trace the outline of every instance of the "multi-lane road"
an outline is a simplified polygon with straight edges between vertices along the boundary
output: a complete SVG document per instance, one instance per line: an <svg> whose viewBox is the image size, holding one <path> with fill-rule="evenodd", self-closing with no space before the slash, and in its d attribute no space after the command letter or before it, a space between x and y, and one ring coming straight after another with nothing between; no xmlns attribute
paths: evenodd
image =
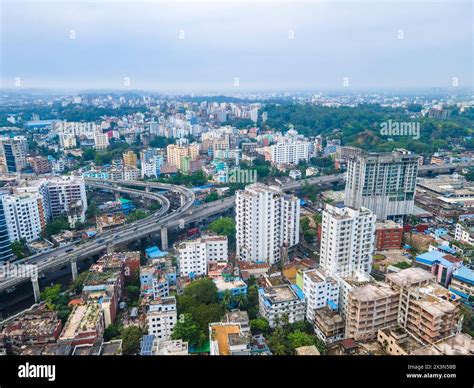
<svg viewBox="0 0 474 388"><path fill-rule="evenodd" d="M171 190L180 194L183 198L181 205L178 209L171 211L169 199L162 194L149 191L138 190L121 186L114 182L86 180L88 186L120 192L155 200L161 203L160 209L155 213L143 219L100 234L94 239L73 243L15 262L15 265L35 265L39 274L56 270L68 263L90 257L108 251L112 251L116 246L128 243L161 230L166 223L182 216L192 205L194 201L194 193L189 189L177 186L156 183L152 184L153 188L167 191ZM0 292L9 289L29 279L25 277L12 276L0 279ZM126 183L133 185L130 181Z"/></svg>

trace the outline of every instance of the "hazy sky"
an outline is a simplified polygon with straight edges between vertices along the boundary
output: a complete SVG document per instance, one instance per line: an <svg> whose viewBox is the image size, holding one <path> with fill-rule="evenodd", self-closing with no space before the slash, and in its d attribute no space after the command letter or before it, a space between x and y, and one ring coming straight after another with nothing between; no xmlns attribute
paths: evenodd
<svg viewBox="0 0 474 388"><path fill-rule="evenodd" d="M96 88L166 90L301 89L342 89L345 76L349 88L397 88L450 87L455 76L460 87L472 86L473 70L473 14L471 0L421 1L301 1L206 1L41 1L1 0L1 80L4 88L14 87L17 76L23 88L51 87L56 88Z"/></svg>

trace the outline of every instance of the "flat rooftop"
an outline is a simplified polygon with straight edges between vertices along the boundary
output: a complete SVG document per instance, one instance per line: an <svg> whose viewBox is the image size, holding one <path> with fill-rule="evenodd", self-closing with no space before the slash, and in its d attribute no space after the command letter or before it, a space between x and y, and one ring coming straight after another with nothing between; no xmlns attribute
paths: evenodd
<svg viewBox="0 0 474 388"><path fill-rule="evenodd" d="M268 287L263 289L264 297L269 300L272 304L276 303L280 303L294 300L299 298L299 297L291 286L287 285L278 285L280 286Z"/></svg>
<svg viewBox="0 0 474 388"><path fill-rule="evenodd" d="M312 345L310 346L305 346L299 347L295 349L296 355L303 356L316 356L320 355L320 353L316 346Z"/></svg>
<svg viewBox="0 0 474 388"><path fill-rule="evenodd" d="M156 306L163 305L174 305L176 304L176 300L175 296L170 296L168 297L163 297L149 302L151 303L148 304L153 305L158 305Z"/></svg>
<svg viewBox="0 0 474 388"><path fill-rule="evenodd" d="M221 277L214 279L214 283L216 284L218 291L222 291L231 290L236 288L240 288L245 287L247 286L245 282L239 278L237 278L233 280L229 280L227 281Z"/></svg>
<svg viewBox="0 0 474 388"><path fill-rule="evenodd" d="M336 282L333 278L328 276L322 269L311 269L313 270L306 271L303 273L307 276L315 283L318 283L326 281L327 282Z"/></svg>
<svg viewBox="0 0 474 388"><path fill-rule="evenodd" d="M387 274L386 278L392 282L400 286L410 284L415 284L421 282L429 281L434 279L434 276L429 272L421 268L416 267L412 267L399 271L401 272Z"/></svg>
<svg viewBox="0 0 474 388"><path fill-rule="evenodd" d="M249 321L249 317L247 311L246 311L237 310L226 313L225 318L226 322L231 323L237 323L244 324L248 325Z"/></svg>
<svg viewBox="0 0 474 388"><path fill-rule="evenodd" d="M211 340L217 341L219 351L219 355L230 355L230 349L229 336L232 334L240 334L240 326L231 324L212 324L211 329Z"/></svg>
<svg viewBox="0 0 474 388"><path fill-rule="evenodd" d="M101 311L97 303L90 303L78 305L73 309L72 313L69 318L61 335L61 339L70 339L75 337L78 332L83 331L90 331L95 329Z"/></svg>
<svg viewBox="0 0 474 388"><path fill-rule="evenodd" d="M389 286L383 283L372 283L370 284L366 284L358 287L351 291L352 297L362 302L364 302L395 296L399 294L390 288Z"/></svg>
<svg viewBox="0 0 474 388"><path fill-rule="evenodd" d="M401 225L392 220L385 220L387 221L380 222L376 222L376 230L385 230L400 229L404 228Z"/></svg>

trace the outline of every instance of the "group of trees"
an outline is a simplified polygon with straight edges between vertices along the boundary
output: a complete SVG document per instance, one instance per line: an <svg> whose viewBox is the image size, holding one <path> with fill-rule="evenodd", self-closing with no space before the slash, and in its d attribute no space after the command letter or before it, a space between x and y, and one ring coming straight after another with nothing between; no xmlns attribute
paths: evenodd
<svg viewBox="0 0 474 388"><path fill-rule="evenodd" d="M229 237L227 238L234 237L235 237L236 229L236 227L234 219L230 217L222 217L214 221L209 224L208 229L209 230L219 235L223 235Z"/></svg>
<svg viewBox="0 0 474 388"><path fill-rule="evenodd" d="M219 235L227 236L228 240L230 246L234 246L236 238L236 229L235 220L230 217L222 217L212 222L208 226L208 230L213 232Z"/></svg>
<svg viewBox="0 0 474 388"><path fill-rule="evenodd" d="M225 309L218 300L217 287L211 279L205 278L199 280L195 280L185 288L184 293L177 298L179 317L171 339L182 339L189 342L190 346L199 348L205 344L208 339L208 327L210 322L219 322L225 314Z"/></svg>
<svg viewBox="0 0 474 388"><path fill-rule="evenodd" d="M306 241L310 243L313 242L317 235L317 230L314 226L314 221L313 223L311 219L309 216L301 219L300 224L300 228L302 233L305 240Z"/></svg>
<svg viewBox="0 0 474 388"><path fill-rule="evenodd" d="M137 307L138 307L139 303L140 291L140 280L138 272L134 274L131 280L126 287L128 301L130 306Z"/></svg>
<svg viewBox="0 0 474 388"><path fill-rule="evenodd" d="M146 217L147 217L147 213L143 210L142 209L138 209L134 211L127 216L127 221L130 223L140 220Z"/></svg>
<svg viewBox="0 0 474 388"><path fill-rule="evenodd" d="M62 288L60 284L56 284L50 287L46 287L40 295L41 300L44 301L48 309L56 311L58 315L58 317L64 324L67 320L71 312L71 309L68 304L69 302L69 297L67 292L62 292Z"/></svg>
<svg viewBox="0 0 474 388"><path fill-rule="evenodd" d="M23 239L19 241L15 241L11 244L11 248L13 253L16 257L18 259L22 259L26 257L27 255L26 241Z"/></svg>
<svg viewBox="0 0 474 388"><path fill-rule="evenodd" d="M49 237L55 234L61 233L62 232L66 230L70 230L71 229L67 217L57 217L47 223L44 232L45 237Z"/></svg>
<svg viewBox="0 0 474 388"><path fill-rule="evenodd" d="M474 149L474 140L469 137L473 134L474 120L474 109L469 109L461 114L453 106L449 119L440 120L424 117L411 118L419 112L420 106L412 106L407 109L384 107L377 104L362 104L355 107L329 107L307 104L286 103L277 105L269 104L264 109L268 116L266 122L262 125L263 129L282 130L292 124L299 133L310 136L321 135L329 137L343 139L345 145L351 145L373 151L389 151L395 148L405 148L419 154L431 153L441 149L451 148L451 139L461 139L461 144L468 149ZM418 122L420 126L420 138L416 139L412 136L386 136L381 133L381 124L389 120L400 122Z"/></svg>
<svg viewBox="0 0 474 388"><path fill-rule="evenodd" d="M184 174L181 172L168 176L158 177L160 178L149 180L158 182L171 184L185 186L189 187L196 186L202 186L208 182L208 178L205 173L201 170L198 171L191 174Z"/></svg>
<svg viewBox="0 0 474 388"><path fill-rule="evenodd" d="M287 315L283 315L277 322L276 326L272 331L270 328L267 321L262 318L251 321L251 329L254 334L262 333L267 336L268 342L268 346L274 355L293 355L296 348L304 346L316 346L321 354L326 354L326 349L324 343L315 336L312 326L309 322L305 321L296 322L291 324L289 323Z"/></svg>

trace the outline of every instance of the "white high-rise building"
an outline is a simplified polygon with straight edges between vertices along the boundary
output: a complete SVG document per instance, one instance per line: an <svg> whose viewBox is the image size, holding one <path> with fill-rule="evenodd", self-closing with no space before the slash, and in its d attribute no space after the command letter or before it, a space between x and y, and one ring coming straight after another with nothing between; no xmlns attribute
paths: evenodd
<svg viewBox="0 0 474 388"><path fill-rule="evenodd" d="M237 242L236 255L240 260L254 262L266 262L272 264L279 262L282 258L285 251L299 242L299 231L300 203L298 198L292 195L286 195L278 188L257 183L248 186L243 190L236 192L236 228Z"/></svg>
<svg viewBox="0 0 474 388"><path fill-rule="evenodd" d="M162 155L158 154L158 149L151 148L140 153L141 165L141 175L143 179L147 178L156 178L160 175L161 167L164 163Z"/></svg>
<svg viewBox="0 0 474 388"><path fill-rule="evenodd" d="M39 193L22 193L2 196L2 201L9 237L11 242L15 241L19 241L23 239L29 242L39 239L42 231L45 226L45 217L43 209L42 198Z"/></svg>
<svg viewBox="0 0 474 388"><path fill-rule="evenodd" d="M0 137L0 151L6 171L11 173L14 172L20 172L26 165L26 156L28 152L28 145L26 137L22 136L16 136L12 138L8 137Z"/></svg>
<svg viewBox="0 0 474 388"><path fill-rule="evenodd" d="M303 292L305 296L307 304L306 317L309 322L314 322L314 310L328 306L333 310L337 310L339 297L339 285L337 281L320 269L313 269L303 272Z"/></svg>
<svg viewBox="0 0 474 388"><path fill-rule="evenodd" d="M176 298L173 296L169 297L166 297L156 300L150 302L147 313L148 334L156 336L159 340L163 340L165 341L170 339L177 322L177 317Z"/></svg>
<svg viewBox="0 0 474 388"><path fill-rule="evenodd" d="M100 132L96 132L94 135L94 141L95 149L99 150L103 150L107 148L109 145L109 139L107 134Z"/></svg>
<svg viewBox="0 0 474 388"><path fill-rule="evenodd" d="M368 209L364 208L356 209L349 207L339 207L327 204L322 216L322 231L320 253L320 265L329 275L344 277L351 277L358 273L365 274L369 274L371 270L374 247L376 216Z"/></svg>
<svg viewBox="0 0 474 388"><path fill-rule="evenodd" d="M271 154L271 159L272 163L277 164L293 164L295 165L302 161L308 162L309 156L310 143L305 141L291 141L287 142L282 142L270 146Z"/></svg>
<svg viewBox="0 0 474 388"><path fill-rule="evenodd" d="M140 179L141 177L141 170L136 167L126 166L125 166L123 170L123 179L126 181L136 181Z"/></svg>
<svg viewBox="0 0 474 388"><path fill-rule="evenodd" d="M67 149L76 148L77 144L76 137L74 134L66 133L60 133L59 136L59 143L61 148L63 149Z"/></svg>
<svg viewBox="0 0 474 388"><path fill-rule="evenodd" d="M413 213L415 191L419 156L410 153L398 152L379 154L362 154L351 155L348 160L347 175L344 205L356 208L365 207L374 212L379 220L399 218Z"/></svg>
<svg viewBox="0 0 474 388"><path fill-rule="evenodd" d="M43 199L47 205L48 209L47 213L50 217L54 218L66 215L71 226L74 226L75 222L85 222L87 207L87 199L84 178L79 176L60 176L58 177L52 177L45 180L45 191L43 191Z"/></svg>
<svg viewBox="0 0 474 388"><path fill-rule="evenodd" d="M205 276L208 272L208 264L215 263L226 263L228 260L228 241L226 236L204 236L196 240L182 242L177 245L178 259L178 264L180 276L189 276L190 274L196 276Z"/></svg>

